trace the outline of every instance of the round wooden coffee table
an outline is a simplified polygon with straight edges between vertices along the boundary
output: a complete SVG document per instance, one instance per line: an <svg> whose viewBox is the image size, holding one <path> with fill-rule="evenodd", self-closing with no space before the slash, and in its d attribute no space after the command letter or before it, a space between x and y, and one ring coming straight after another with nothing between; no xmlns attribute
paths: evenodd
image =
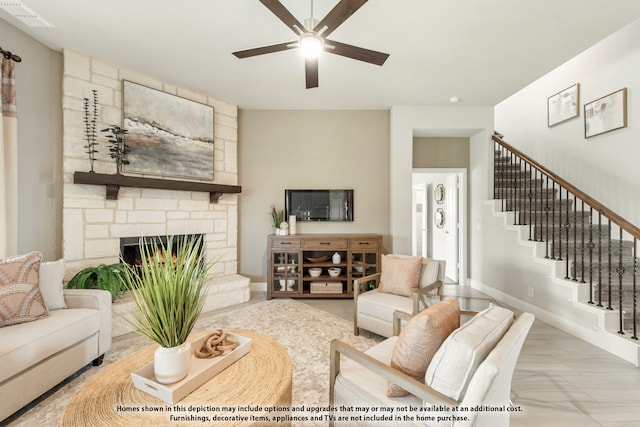
<svg viewBox="0 0 640 427"><path fill-rule="evenodd" d="M290 357L286 349L275 340L255 332L242 330L232 330L228 332L253 339L249 353L175 404L167 403L134 387L130 374L147 364L153 359L153 353L157 345L147 346L106 367L88 381L73 397L65 410L62 426L90 425L95 426L168 425L175 426L179 425L210 424L230 426L241 425L265 425L260 417L275 415L256 408L288 408L291 404L292 382L292 369ZM249 420L227 420L214 422L213 418L235 416L228 408L249 408L244 414ZM206 332L193 334L194 340L203 336ZM212 421L207 423L205 418L196 417L208 417ZM288 421L278 425L291 425ZM287 411L277 413L285 415Z"/></svg>

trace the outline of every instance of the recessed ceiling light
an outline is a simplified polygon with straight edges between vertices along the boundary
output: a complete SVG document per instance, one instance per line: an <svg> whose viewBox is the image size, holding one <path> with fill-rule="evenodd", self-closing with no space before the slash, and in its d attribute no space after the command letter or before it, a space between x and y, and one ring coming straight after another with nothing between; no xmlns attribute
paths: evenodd
<svg viewBox="0 0 640 427"><path fill-rule="evenodd" d="M50 22L19 1L0 1L0 9L3 9L11 15L27 25L31 27L54 27L54 25Z"/></svg>
<svg viewBox="0 0 640 427"><path fill-rule="evenodd" d="M449 102L453 104L460 103L462 100L463 99L458 96L452 96L449 98Z"/></svg>

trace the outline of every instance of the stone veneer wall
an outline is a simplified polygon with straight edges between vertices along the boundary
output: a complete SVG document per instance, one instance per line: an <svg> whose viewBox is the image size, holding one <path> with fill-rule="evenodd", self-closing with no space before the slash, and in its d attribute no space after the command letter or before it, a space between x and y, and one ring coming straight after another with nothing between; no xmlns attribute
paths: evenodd
<svg viewBox="0 0 640 427"><path fill-rule="evenodd" d="M149 76L70 51L65 49L63 83L63 145L64 192L63 213L64 258L67 265L66 280L83 267L117 262L120 248L120 237L206 233L206 251L209 260L220 258L210 273L213 278L235 275L237 271L238 195L224 195L215 204L209 203L209 193L148 189L120 188L118 200L105 200L105 186L73 184L73 172L90 170L89 161L84 147L83 98L92 99L92 90L97 89L100 108L98 130L112 124L122 125L122 80L127 80L214 107L214 148L214 183L237 185L237 106L221 102L208 96L177 87ZM93 169L100 173L116 173L115 162L109 157L105 134L99 133L98 155Z"/></svg>

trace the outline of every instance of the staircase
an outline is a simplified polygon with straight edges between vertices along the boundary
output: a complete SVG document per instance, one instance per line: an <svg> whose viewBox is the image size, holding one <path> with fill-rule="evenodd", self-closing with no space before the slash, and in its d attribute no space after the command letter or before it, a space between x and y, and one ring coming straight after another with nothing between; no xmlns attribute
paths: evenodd
<svg viewBox="0 0 640 427"><path fill-rule="evenodd" d="M563 264L564 280L588 284L589 289L587 301L579 302L616 314L617 322L609 322L608 331L637 341L640 315L638 305L639 281L637 241L640 237L640 229L627 221L530 158L504 142L501 135L495 134L494 139L494 200L499 201L501 212L512 212L514 225L522 227L524 237L533 242L542 242L544 249L543 257Z"/></svg>

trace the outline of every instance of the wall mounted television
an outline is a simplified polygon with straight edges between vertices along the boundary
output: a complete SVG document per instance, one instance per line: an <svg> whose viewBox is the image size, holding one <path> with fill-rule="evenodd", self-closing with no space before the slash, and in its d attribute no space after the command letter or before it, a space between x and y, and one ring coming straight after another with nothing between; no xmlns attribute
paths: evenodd
<svg viewBox="0 0 640 427"><path fill-rule="evenodd" d="M353 221L353 196L354 190L350 189L338 190L304 189L285 189L285 207L286 219L291 215L296 215L296 221Z"/></svg>

